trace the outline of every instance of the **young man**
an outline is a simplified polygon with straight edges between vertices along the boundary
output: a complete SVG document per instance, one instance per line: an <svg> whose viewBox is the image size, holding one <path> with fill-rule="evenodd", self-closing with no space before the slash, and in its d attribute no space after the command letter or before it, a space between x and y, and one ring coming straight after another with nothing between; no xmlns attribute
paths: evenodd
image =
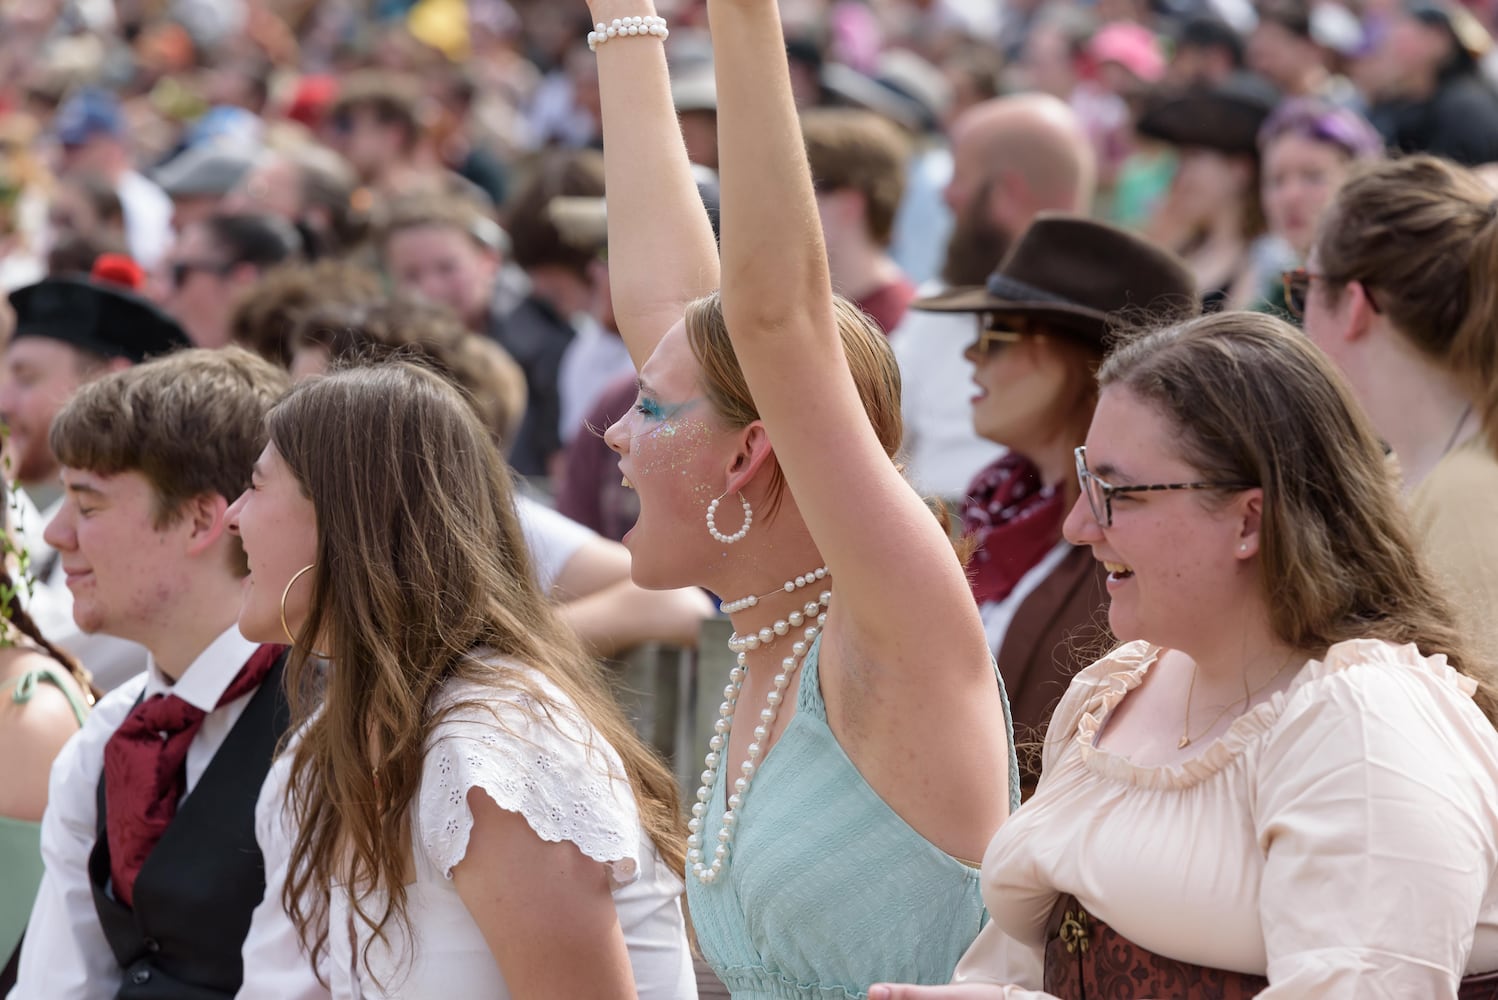
<svg viewBox="0 0 1498 1000"><path fill-rule="evenodd" d="M834 287L876 320L887 334L897 328L917 291L889 254L895 218L904 192L909 143L895 125L871 111L838 108L809 110L801 118Z"/></svg>
<svg viewBox="0 0 1498 1000"><path fill-rule="evenodd" d="M270 269L299 257L301 240L291 223L270 214L216 213L184 227L170 255L166 269L168 287L161 304L183 326L195 347L220 348L231 342L231 319L239 299Z"/></svg>
<svg viewBox="0 0 1498 1000"><path fill-rule="evenodd" d="M266 442L265 415L287 386L285 373L241 349L192 350L104 377L84 387L54 421L50 440L63 466L66 499L45 534L60 554L79 627L138 641L151 652L150 669L105 697L55 763L41 837L46 872L27 931L13 1000L232 998L242 985L241 949L265 890L265 865L255 837L255 804L289 715L282 690L283 647L252 645L240 636L236 624L246 563L240 543L224 526L227 506L249 485L251 466ZM310 965L291 947L277 968L306 982ZM301 997L300 986L287 982L279 995Z"/></svg>
<svg viewBox="0 0 1498 1000"><path fill-rule="evenodd" d="M47 499L56 488L59 467L47 434L60 409L89 381L188 345L187 335L176 322L149 302L120 288L89 278L51 278L13 292L9 298L17 319L15 333L0 356L0 416L9 430L10 477L18 485ZM31 572L39 584L27 608L43 633L75 655L94 675L97 686L107 691L145 668L145 651L138 645L107 636L82 633L73 623L72 602L57 555L41 538L42 529L62 504L60 499L38 515L20 490L13 495L23 506L14 520L31 559Z"/></svg>

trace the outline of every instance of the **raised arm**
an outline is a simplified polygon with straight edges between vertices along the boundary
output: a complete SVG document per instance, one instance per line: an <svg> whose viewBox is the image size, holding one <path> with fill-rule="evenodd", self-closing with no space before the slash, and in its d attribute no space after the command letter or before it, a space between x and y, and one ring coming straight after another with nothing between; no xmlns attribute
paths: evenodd
<svg viewBox="0 0 1498 1000"><path fill-rule="evenodd" d="M697 193L672 99L664 48L655 37L611 39L597 48L605 153L610 275L616 322L638 370L664 334L681 318L687 303L717 289L720 280L717 249L709 219ZM608 26L616 19L656 15L653 0L588 0L594 23Z"/></svg>
<svg viewBox="0 0 1498 1000"><path fill-rule="evenodd" d="M876 437L843 357L817 206L790 84L781 24L775 0L709 0L718 87L724 314L735 352L801 514L837 582L838 607L889 654L873 665L893 668L902 680L929 690L933 667L971 682L939 693L959 696L993 677L977 612L959 564L937 522L895 468ZM918 656L926 665L921 671L904 669ZM944 696L922 702L948 708Z"/></svg>

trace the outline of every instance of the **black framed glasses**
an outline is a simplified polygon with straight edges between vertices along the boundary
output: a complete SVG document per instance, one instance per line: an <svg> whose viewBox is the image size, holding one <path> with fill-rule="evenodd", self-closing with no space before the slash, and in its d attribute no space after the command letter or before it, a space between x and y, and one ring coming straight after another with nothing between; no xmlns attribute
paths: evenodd
<svg viewBox="0 0 1498 1000"><path fill-rule="evenodd" d="M1305 268L1298 268L1281 272L1285 300L1288 311L1296 318L1304 318L1309 292L1313 282L1329 280L1325 275L1312 272ZM1376 314L1380 311L1371 289L1364 282L1363 293L1371 308Z"/></svg>
<svg viewBox="0 0 1498 1000"><path fill-rule="evenodd" d="M1110 484L1093 474L1086 466L1086 450L1084 446L1075 448L1074 453L1079 484L1082 492L1087 497L1092 515L1099 525L1104 528L1111 527L1112 517L1111 504L1115 495L1149 492L1195 490L1244 490L1257 488L1253 484L1201 482L1118 486Z"/></svg>

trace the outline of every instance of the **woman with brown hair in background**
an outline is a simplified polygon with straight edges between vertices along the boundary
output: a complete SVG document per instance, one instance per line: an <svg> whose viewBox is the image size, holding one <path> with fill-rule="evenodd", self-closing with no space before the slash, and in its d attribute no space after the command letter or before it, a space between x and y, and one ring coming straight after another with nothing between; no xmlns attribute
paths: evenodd
<svg viewBox="0 0 1498 1000"><path fill-rule="evenodd" d="M1122 645L1077 675L1053 717L1037 794L997 833L984 859L985 900L992 918L946 988L875 987L871 1000L1011 1000L1178 997L1194 1000L1369 997L1490 998L1498 982L1498 740L1493 670L1462 631L1416 550L1373 431L1333 367L1298 331L1264 314L1228 312L1139 337L1111 354L1100 372L1098 412L1075 464L1082 495L1067 518L1066 535L1109 568L1110 624Z"/></svg>
<svg viewBox="0 0 1498 1000"><path fill-rule="evenodd" d="M1498 452L1498 211L1498 198L1471 170L1427 155L1372 165L1344 184L1325 216L1305 269L1286 275L1287 298L1293 309L1303 310L1306 334L1341 368L1376 431L1393 452L1413 518L1418 544L1454 600L1462 625L1490 651L1498 647Z"/></svg>
<svg viewBox="0 0 1498 1000"><path fill-rule="evenodd" d="M537 590L516 514L509 476L490 438L458 391L439 376L408 363L392 362L312 379L294 388L269 416L270 443L255 466L253 485L229 511L250 561L239 625L246 637L294 642L287 678L297 718L305 723L282 765L293 838L282 899L311 954L327 961L334 995L691 998L695 992L680 903L683 837L674 777L635 737L587 656Z"/></svg>
<svg viewBox="0 0 1498 1000"><path fill-rule="evenodd" d="M975 546L967 571L988 638L1011 699L1017 741L1030 751L1075 672L1111 645L1103 619L1106 607L1105 574L1087 550L1064 540L1061 525L1078 493L1072 453L1084 440L1097 400L1096 374L1111 326L1150 316L1162 319L1194 316L1198 307L1195 283L1184 261L1132 233L1078 216L1042 212L983 287L962 288L915 303L918 310L976 313L975 340L965 352L975 367L972 418L976 433L1009 449L973 479L962 512L964 536ZM1038 753L1021 754L1022 789L1028 797L1040 775Z"/></svg>

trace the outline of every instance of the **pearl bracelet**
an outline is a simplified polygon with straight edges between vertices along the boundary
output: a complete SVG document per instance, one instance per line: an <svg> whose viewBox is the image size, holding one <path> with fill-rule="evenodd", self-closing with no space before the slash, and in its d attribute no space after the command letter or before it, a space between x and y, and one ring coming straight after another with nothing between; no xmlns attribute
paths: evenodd
<svg viewBox="0 0 1498 1000"><path fill-rule="evenodd" d="M595 51L599 46L616 37L639 36L654 36L664 40L669 36L666 19L658 15L617 18L607 25L602 22L598 22L586 38L591 51Z"/></svg>

